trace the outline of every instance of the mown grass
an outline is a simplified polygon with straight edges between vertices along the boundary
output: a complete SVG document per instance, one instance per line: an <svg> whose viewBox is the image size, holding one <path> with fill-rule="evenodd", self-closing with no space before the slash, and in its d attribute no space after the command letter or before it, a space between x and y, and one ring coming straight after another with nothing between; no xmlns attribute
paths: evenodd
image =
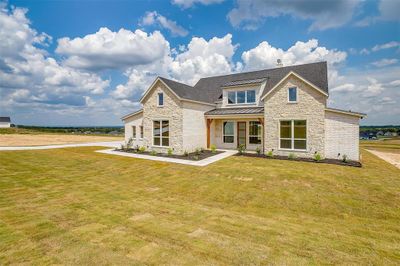
<svg viewBox="0 0 400 266"><path fill-rule="evenodd" d="M362 148L381 151L385 152L396 153L400 153L400 137L396 137L394 138L390 138L375 140L366 140L360 141L360 144L361 148Z"/></svg>
<svg viewBox="0 0 400 266"><path fill-rule="evenodd" d="M208 264L217 265L248 264L400 264L400 170L367 152L363 153L364 168L357 168L332 165L262 159L234 156L202 168L94 153L97 147L34 151L0 152L0 262L22 264L139 264Z"/></svg>

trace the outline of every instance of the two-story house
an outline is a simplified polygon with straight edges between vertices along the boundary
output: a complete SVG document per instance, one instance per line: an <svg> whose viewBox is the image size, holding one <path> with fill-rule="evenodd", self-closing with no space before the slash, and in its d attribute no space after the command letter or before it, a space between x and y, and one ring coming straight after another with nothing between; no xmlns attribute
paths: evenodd
<svg viewBox="0 0 400 266"><path fill-rule="evenodd" d="M221 149L235 149L242 144L249 150L254 150L258 147L264 152L273 150L274 154L285 155L293 152L299 157L312 157L317 152L326 158L340 158L345 154L348 159L359 161L359 121L365 114L326 107L329 95L326 62L314 63L219 76L202 78L193 86L188 85L160 77L154 81L141 98L142 109L122 117L125 124L125 140L133 139L133 145L144 146L148 149L163 153L169 148L173 149L174 153L181 154L186 151L190 152L197 148L209 148L212 144Z"/></svg>

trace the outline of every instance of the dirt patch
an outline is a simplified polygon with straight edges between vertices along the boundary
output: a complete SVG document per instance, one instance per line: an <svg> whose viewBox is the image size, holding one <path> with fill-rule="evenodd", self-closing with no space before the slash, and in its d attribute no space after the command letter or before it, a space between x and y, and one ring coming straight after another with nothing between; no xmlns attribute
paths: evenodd
<svg viewBox="0 0 400 266"><path fill-rule="evenodd" d="M208 233L208 231L206 230L204 230L200 228L199 228L194 231L190 233L188 233L188 236L193 237L199 237L204 235Z"/></svg>
<svg viewBox="0 0 400 266"><path fill-rule="evenodd" d="M379 151L371 150L366 150L369 152L386 161L391 164L400 169L400 154L395 153L391 153Z"/></svg>
<svg viewBox="0 0 400 266"><path fill-rule="evenodd" d="M119 137L101 136L86 136L82 135L52 134L42 134L38 135L24 134L0 134L0 146L6 146L4 147L13 146L35 146L46 145L67 144L78 143L93 142L97 142L118 141L123 139Z"/></svg>

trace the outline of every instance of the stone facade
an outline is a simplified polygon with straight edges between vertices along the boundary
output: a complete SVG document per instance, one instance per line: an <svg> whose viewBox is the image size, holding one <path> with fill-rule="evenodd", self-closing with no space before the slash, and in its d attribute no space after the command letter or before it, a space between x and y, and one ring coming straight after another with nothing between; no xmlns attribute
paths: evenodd
<svg viewBox="0 0 400 266"><path fill-rule="evenodd" d="M291 75L278 87L274 90L264 99L265 121L264 133L265 139L265 151L274 150L274 153L280 155L287 155L293 153L300 157L312 157L316 151L324 157L325 149L325 110L327 97L293 75ZM279 148L279 144L280 120L307 120L307 147L306 151L288 151ZM288 103L288 87L297 87L298 94L297 103Z"/></svg>
<svg viewBox="0 0 400 266"><path fill-rule="evenodd" d="M342 159L342 156L345 154L349 160L359 161L359 118L355 116L346 115L329 111L326 111L325 116L325 156L329 158L335 158Z"/></svg>
<svg viewBox="0 0 400 266"><path fill-rule="evenodd" d="M150 93L145 97L143 104L143 117L144 135L143 144L149 150L153 150L166 153L170 146L175 154L180 154L184 153L182 131L183 133L183 121L182 104L180 101L162 82L158 81ZM169 142L169 147L161 147L153 146L153 120L168 120L169 122L170 137ZM157 105L158 95L159 92L164 92L164 105L161 107Z"/></svg>

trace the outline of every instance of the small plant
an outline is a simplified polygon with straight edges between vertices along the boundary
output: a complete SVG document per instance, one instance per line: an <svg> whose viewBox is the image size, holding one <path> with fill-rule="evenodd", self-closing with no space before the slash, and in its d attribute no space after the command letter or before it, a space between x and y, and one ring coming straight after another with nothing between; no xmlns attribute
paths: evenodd
<svg viewBox="0 0 400 266"><path fill-rule="evenodd" d="M126 149L128 149L132 148L133 142L133 138L129 138L129 139L126 144Z"/></svg>
<svg viewBox="0 0 400 266"><path fill-rule="evenodd" d="M120 150L125 150L125 147L127 147L123 144L120 145Z"/></svg>
<svg viewBox="0 0 400 266"><path fill-rule="evenodd" d="M198 155L194 155L193 158L195 160L199 160L199 156Z"/></svg>
<svg viewBox="0 0 400 266"><path fill-rule="evenodd" d="M201 153L201 149L197 148L195 150L195 154L198 155L202 154Z"/></svg>
<svg viewBox="0 0 400 266"><path fill-rule="evenodd" d="M200 150L202 154L205 150L202 146L200 149Z"/></svg>
<svg viewBox="0 0 400 266"><path fill-rule="evenodd" d="M141 153L145 152L146 148L144 146L140 146L142 147L139 147L138 152Z"/></svg>
<svg viewBox="0 0 400 266"><path fill-rule="evenodd" d="M173 149L172 148L168 148L167 153L168 156L171 156L173 153Z"/></svg>
<svg viewBox="0 0 400 266"><path fill-rule="evenodd" d="M315 152L314 156L314 160L317 162L321 161L322 160L322 156L317 152Z"/></svg>
<svg viewBox="0 0 400 266"><path fill-rule="evenodd" d="M292 160L296 158L296 155L293 153L289 153L288 158L290 160Z"/></svg>
<svg viewBox="0 0 400 266"><path fill-rule="evenodd" d="M272 158L274 156L273 151L274 150L271 150L267 152L266 156Z"/></svg>
<svg viewBox="0 0 400 266"><path fill-rule="evenodd" d="M184 156L187 157L189 156L188 150L187 152L185 149L184 154Z"/></svg>
<svg viewBox="0 0 400 266"><path fill-rule="evenodd" d="M348 156L345 154L343 154L342 157L342 162L347 163L348 159Z"/></svg>
<svg viewBox="0 0 400 266"><path fill-rule="evenodd" d="M257 155L260 155L261 153L261 148L259 147L257 147L256 150Z"/></svg>
<svg viewBox="0 0 400 266"><path fill-rule="evenodd" d="M212 153L216 153L216 145L212 144L210 147Z"/></svg>
<svg viewBox="0 0 400 266"><path fill-rule="evenodd" d="M154 150L151 150L150 153L150 155L156 156L157 154L158 153Z"/></svg>
<svg viewBox="0 0 400 266"><path fill-rule="evenodd" d="M240 155L243 155L246 149L245 145L244 144L240 144L238 147L238 151Z"/></svg>

